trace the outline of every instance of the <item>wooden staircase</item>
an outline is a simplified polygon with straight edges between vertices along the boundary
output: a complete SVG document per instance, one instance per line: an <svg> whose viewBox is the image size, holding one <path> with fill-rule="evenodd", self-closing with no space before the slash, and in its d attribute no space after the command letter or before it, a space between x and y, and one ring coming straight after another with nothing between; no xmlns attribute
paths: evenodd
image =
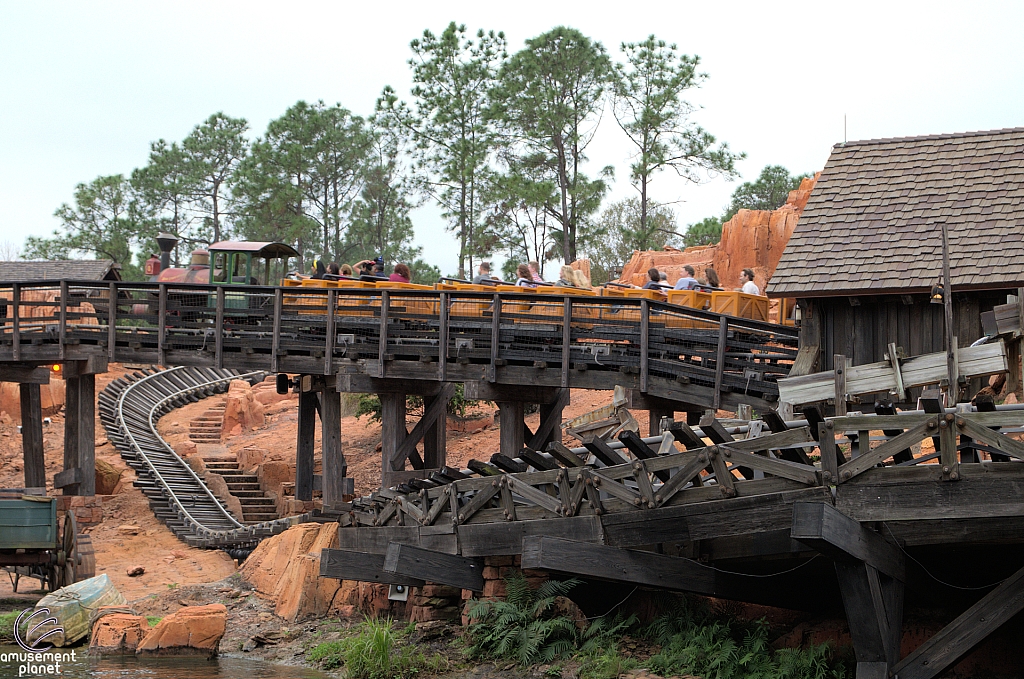
<svg viewBox="0 0 1024 679"><path fill-rule="evenodd" d="M215 401L203 414L191 420L189 435L190 440L197 443L220 443L224 415L226 407L225 399L221 398Z"/></svg>

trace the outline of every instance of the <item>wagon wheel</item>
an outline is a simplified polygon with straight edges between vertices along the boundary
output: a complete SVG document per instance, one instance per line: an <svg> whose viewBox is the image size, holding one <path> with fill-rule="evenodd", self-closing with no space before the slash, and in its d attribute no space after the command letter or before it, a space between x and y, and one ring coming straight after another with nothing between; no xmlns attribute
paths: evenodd
<svg viewBox="0 0 1024 679"><path fill-rule="evenodd" d="M73 511L69 510L66 516L63 528L63 545L64 560L61 586L67 586L75 582L75 576L76 562L78 558L77 539L77 523Z"/></svg>

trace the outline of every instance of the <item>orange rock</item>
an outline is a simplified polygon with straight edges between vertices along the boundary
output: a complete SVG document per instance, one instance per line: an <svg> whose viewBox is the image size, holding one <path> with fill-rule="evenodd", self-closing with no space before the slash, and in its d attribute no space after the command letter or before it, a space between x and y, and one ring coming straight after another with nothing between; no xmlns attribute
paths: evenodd
<svg viewBox="0 0 1024 679"><path fill-rule="evenodd" d="M98 458L95 463L96 470L95 477L95 486L97 495L111 495L115 493L124 470L116 468L111 464Z"/></svg>
<svg viewBox="0 0 1024 679"><path fill-rule="evenodd" d="M268 461L259 466L258 477L261 489L273 493L279 497L282 495L282 485L286 483L293 483L295 479L295 465L286 462L276 461Z"/></svg>
<svg viewBox="0 0 1024 679"><path fill-rule="evenodd" d="M225 408L222 427L222 435L236 435L241 432L256 427L261 427L265 424L264 405L255 399L252 388L249 383L241 380L231 381L225 400Z"/></svg>
<svg viewBox="0 0 1024 679"><path fill-rule="evenodd" d="M134 654L140 642L149 630L146 617L122 613L111 613L103 616L96 621L91 631L89 649L90 654L99 655L119 655Z"/></svg>
<svg viewBox="0 0 1024 679"><path fill-rule="evenodd" d="M183 655L196 655L211 658L217 655L219 643L225 632L227 614L226 607L221 603L199 606L189 606L165 617L147 634L137 648L136 655L155 655L160 656Z"/></svg>
<svg viewBox="0 0 1024 679"><path fill-rule="evenodd" d="M48 416L59 412L65 404L65 381L58 378L52 378L49 384L40 386L40 395L42 414ZM20 424L21 411L20 406L20 389L18 383L2 382L0 386L0 412L6 412L15 422Z"/></svg>

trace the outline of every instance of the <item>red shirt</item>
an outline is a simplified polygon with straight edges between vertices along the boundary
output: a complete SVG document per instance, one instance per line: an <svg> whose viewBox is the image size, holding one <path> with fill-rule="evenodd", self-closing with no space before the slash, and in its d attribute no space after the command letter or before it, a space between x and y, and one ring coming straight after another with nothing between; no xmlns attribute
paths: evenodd
<svg viewBox="0 0 1024 679"><path fill-rule="evenodd" d="M401 275L396 273L392 273L389 277L389 281L396 282L410 283L410 280Z"/></svg>

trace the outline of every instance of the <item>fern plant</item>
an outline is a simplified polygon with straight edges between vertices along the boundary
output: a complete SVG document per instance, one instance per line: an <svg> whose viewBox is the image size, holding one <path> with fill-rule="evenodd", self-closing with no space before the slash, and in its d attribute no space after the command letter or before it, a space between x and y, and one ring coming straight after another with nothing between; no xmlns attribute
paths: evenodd
<svg viewBox="0 0 1024 679"><path fill-rule="evenodd" d="M522 574L517 573L506 578L506 599L502 601L470 600L466 612L473 622L468 629L472 644L469 650L471 655L513 660L522 665L550 662L575 650L578 643L578 631L573 621L565 616L554 616L552 611L557 597L565 595L579 584L579 580L547 581L533 589Z"/></svg>

